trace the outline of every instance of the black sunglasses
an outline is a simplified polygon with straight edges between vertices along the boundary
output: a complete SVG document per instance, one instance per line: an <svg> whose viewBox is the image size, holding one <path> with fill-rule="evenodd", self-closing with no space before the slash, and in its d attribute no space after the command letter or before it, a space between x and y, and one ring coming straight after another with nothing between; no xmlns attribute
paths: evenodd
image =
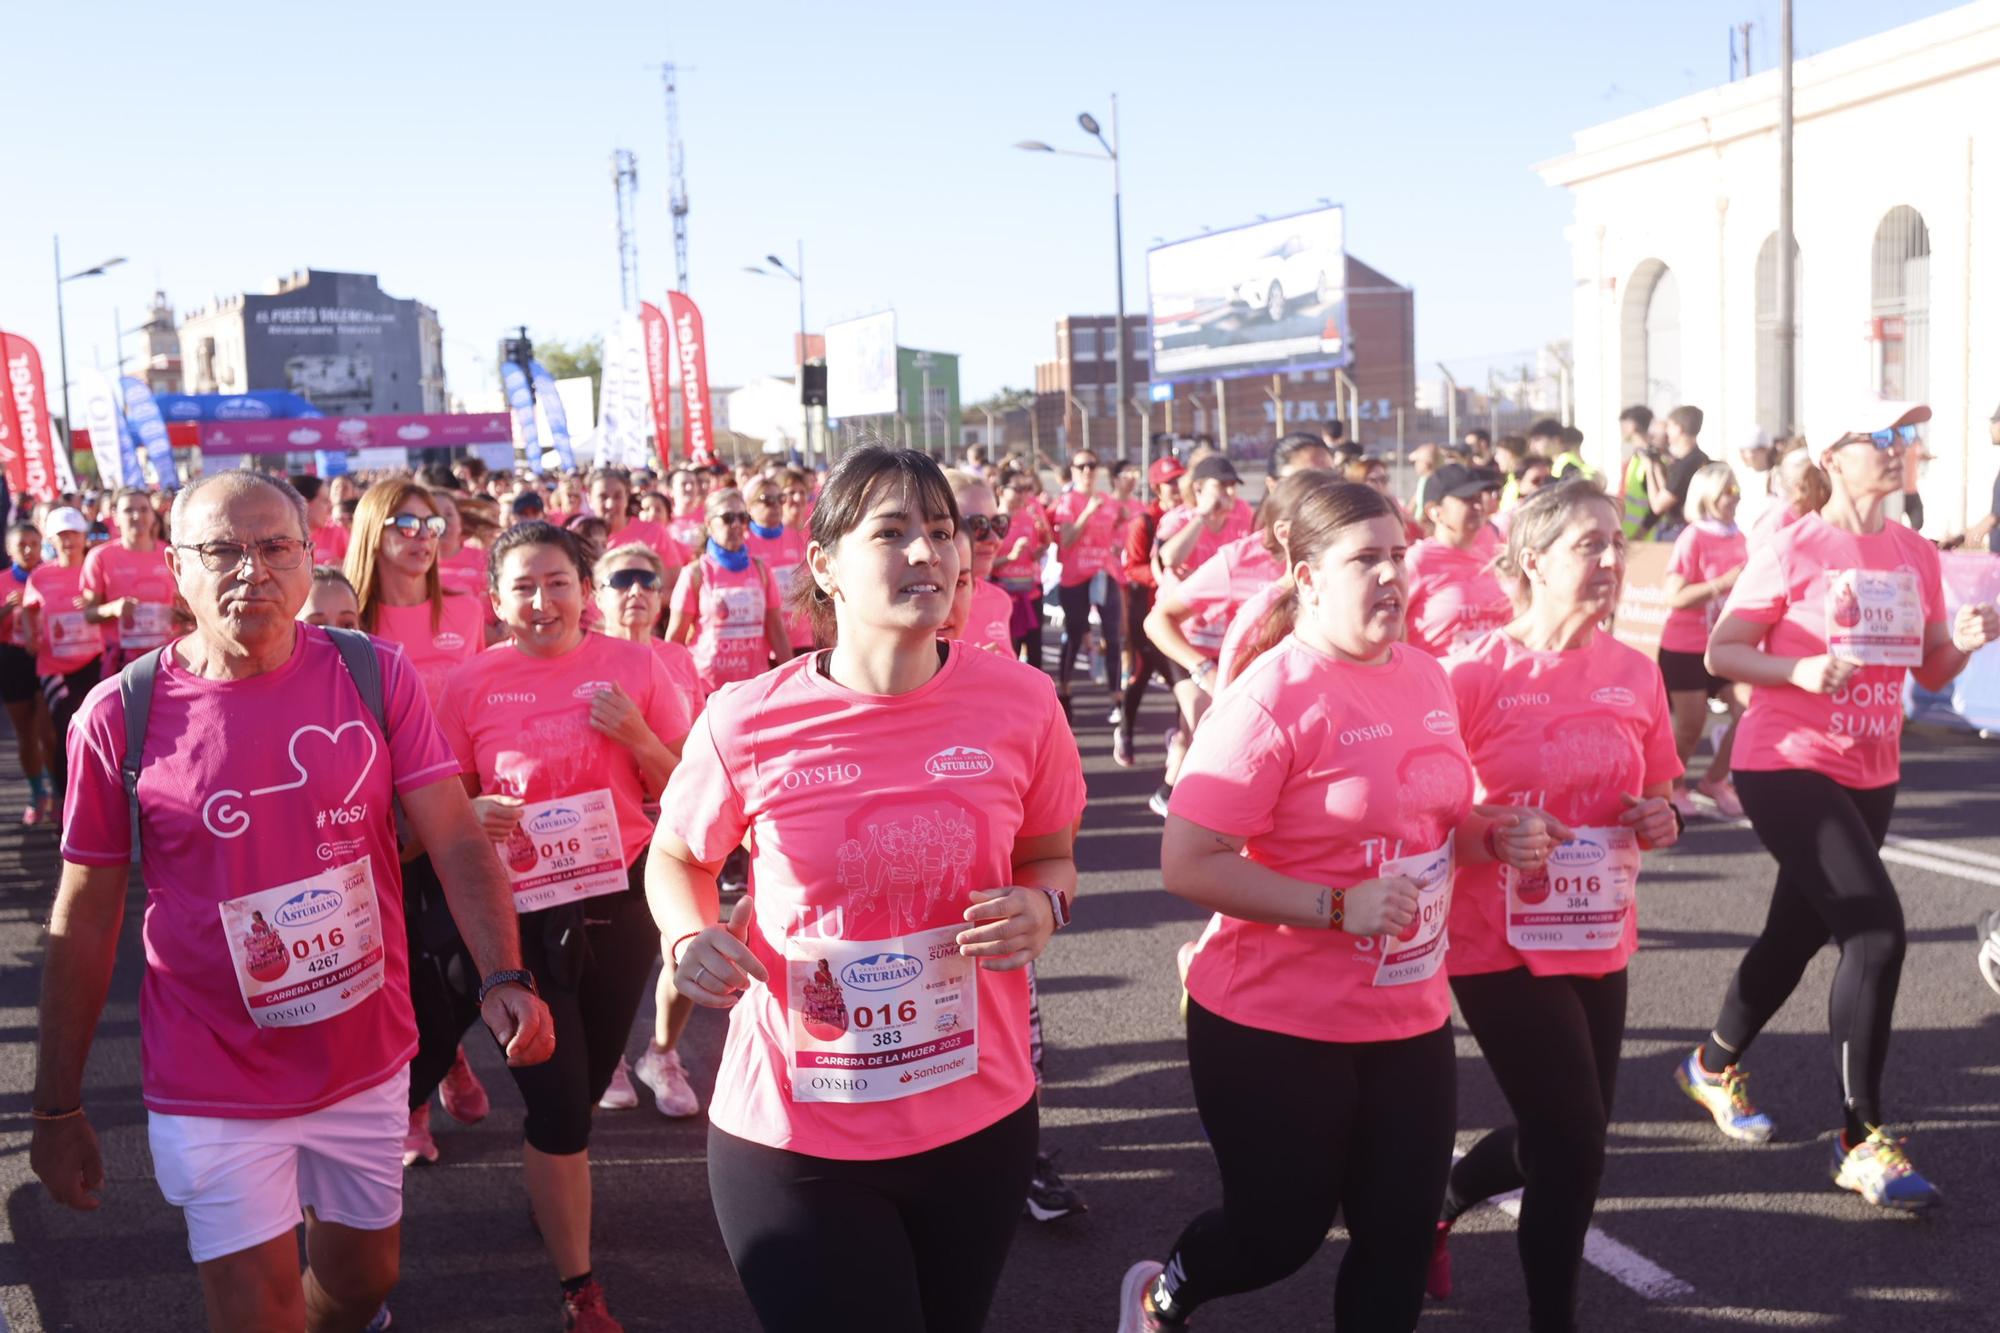
<svg viewBox="0 0 2000 1333"><path fill-rule="evenodd" d="M752 516L746 511L726 511L710 515L710 519L722 521L726 526L748 525Z"/></svg>
<svg viewBox="0 0 2000 1333"><path fill-rule="evenodd" d="M989 535L994 538L1003 538L1007 533L1011 523L1011 514L998 514L993 516L979 515L965 516L963 525L974 541L986 540Z"/></svg>
<svg viewBox="0 0 2000 1333"><path fill-rule="evenodd" d="M659 576L652 570L640 567L629 567L614 571L607 578L608 586L615 591L624 592L636 587L640 587L652 592L658 589L661 581Z"/></svg>

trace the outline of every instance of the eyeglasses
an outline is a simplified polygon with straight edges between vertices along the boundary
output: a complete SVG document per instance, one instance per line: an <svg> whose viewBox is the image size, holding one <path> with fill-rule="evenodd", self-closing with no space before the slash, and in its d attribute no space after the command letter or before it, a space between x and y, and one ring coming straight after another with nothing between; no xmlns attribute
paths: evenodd
<svg viewBox="0 0 2000 1333"><path fill-rule="evenodd" d="M1879 451L1885 451L1901 445L1909 445L1917 442L1920 434L1918 425L1912 424L1877 431L1865 434L1854 434L1847 443L1869 442Z"/></svg>
<svg viewBox="0 0 2000 1333"><path fill-rule="evenodd" d="M963 525L973 541L987 540L989 536L996 539L1005 537L1011 524L1011 515L1000 514L992 516L978 515L965 516Z"/></svg>
<svg viewBox="0 0 2000 1333"><path fill-rule="evenodd" d="M772 506L782 504L784 497L779 493L775 492L759 493L753 499L753 503L762 506Z"/></svg>
<svg viewBox="0 0 2000 1333"><path fill-rule="evenodd" d="M751 515L744 511L727 511L710 515L711 520L722 522L726 526L738 526L750 524Z"/></svg>
<svg viewBox="0 0 2000 1333"><path fill-rule="evenodd" d="M1075 470L1097 470L1100 465L1096 460L1073 459L1070 466Z"/></svg>
<svg viewBox="0 0 2000 1333"><path fill-rule="evenodd" d="M1041 489L1039 485L1031 483L1019 483L1006 488L1017 495L1038 495Z"/></svg>
<svg viewBox="0 0 2000 1333"><path fill-rule="evenodd" d="M204 567L210 572L225 573L239 570L253 557L261 561L266 568L273 571L287 571L298 568L305 557L307 549L304 543L294 538L271 538L256 543L214 542L195 544L174 543L174 549L195 552Z"/></svg>
<svg viewBox="0 0 2000 1333"><path fill-rule="evenodd" d="M608 576L607 583L614 591L623 592L639 587L649 591L656 591L660 585L660 577L653 571L647 568L633 567L616 570Z"/></svg>
<svg viewBox="0 0 2000 1333"><path fill-rule="evenodd" d="M413 514L398 514L385 520L384 529L393 528L405 538L414 539L423 536L442 538L448 527L447 521L439 515L422 516Z"/></svg>

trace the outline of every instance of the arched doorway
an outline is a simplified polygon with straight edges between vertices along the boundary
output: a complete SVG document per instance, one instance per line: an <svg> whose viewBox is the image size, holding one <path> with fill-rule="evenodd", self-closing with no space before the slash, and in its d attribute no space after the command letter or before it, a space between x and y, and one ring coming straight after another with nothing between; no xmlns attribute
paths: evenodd
<svg viewBox="0 0 2000 1333"><path fill-rule="evenodd" d="M1874 347L1874 388L1885 398L1924 401L1928 393L1928 342L1930 237L1923 216L1910 206L1900 204L1886 214L1876 230L1871 268L1871 320L1869 333Z"/></svg>
<svg viewBox="0 0 2000 1333"><path fill-rule="evenodd" d="M1622 310L1621 405L1644 404L1660 415L1681 403L1681 317L1677 278L1661 260L1649 259L1637 266L1628 284Z"/></svg>
<svg viewBox="0 0 2000 1333"><path fill-rule="evenodd" d="M1804 417L1803 332L1803 253L1794 245L1793 256L1794 335L1792 421L1781 420L1780 397L1777 290L1778 238L1774 231L1762 244L1756 262L1756 313L1755 336L1756 366L1756 421L1759 429L1772 436L1796 431Z"/></svg>

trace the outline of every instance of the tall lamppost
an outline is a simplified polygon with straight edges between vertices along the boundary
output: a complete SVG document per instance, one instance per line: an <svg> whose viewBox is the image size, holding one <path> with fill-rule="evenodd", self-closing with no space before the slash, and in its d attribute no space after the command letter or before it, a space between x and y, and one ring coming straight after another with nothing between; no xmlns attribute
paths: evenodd
<svg viewBox="0 0 2000 1333"><path fill-rule="evenodd" d="M66 335L63 296L63 287L69 282L86 277L103 275L108 269L126 262L124 257L110 258L91 267L66 275L62 271L60 240L58 235L54 240L54 261L55 287L58 322L59 364L62 379L63 421L63 435L65 446L69 443L73 433L69 392L70 379L67 368Z"/></svg>
<svg viewBox="0 0 2000 1333"><path fill-rule="evenodd" d="M754 265L746 266L744 271L762 276L781 276L794 281L798 288L799 302L799 385L804 423L804 448L808 466L813 456L812 437L812 410L804 404L808 330L803 272L803 239L796 242L796 266L789 266L774 254L766 254L765 263L768 267Z"/></svg>
<svg viewBox="0 0 2000 1333"><path fill-rule="evenodd" d="M1077 156L1109 161L1112 167L1113 183L1116 296L1117 306L1114 336L1116 376L1116 424L1118 451L1120 459L1129 458L1126 421L1127 377L1126 365L1129 354L1129 343L1126 327L1123 271L1121 166L1117 144L1117 95L1111 94L1111 133L1108 140L1094 116L1085 111L1077 117L1079 126L1102 147L1103 153L1056 148L1042 141L1024 141L1013 145L1020 150Z"/></svg>

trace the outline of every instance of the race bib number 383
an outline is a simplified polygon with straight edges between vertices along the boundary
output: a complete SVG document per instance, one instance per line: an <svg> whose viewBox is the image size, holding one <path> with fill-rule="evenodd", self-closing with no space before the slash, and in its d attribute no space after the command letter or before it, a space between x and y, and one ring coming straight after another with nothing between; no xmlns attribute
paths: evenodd
<svg viewBox="0 0 2000 1333"><path fill-rule="evenodd" d="M793 1100L804 1102L875 1102L902 1098L961 1080L977 1072L977 975L974 961L960 954L956 939L962 925L949 926L885 940L864 941L794 938L785 945Z"/></svg>
<svg viewBox="0 0 2000 1333"><path fill-rule="evenodd" d="M244 1003L259 1028L299 1027L321 1022L357 1006L385 984L385 948L371 864L367 857L299 881L222 902L218 905L225 937Z"/></svg>

